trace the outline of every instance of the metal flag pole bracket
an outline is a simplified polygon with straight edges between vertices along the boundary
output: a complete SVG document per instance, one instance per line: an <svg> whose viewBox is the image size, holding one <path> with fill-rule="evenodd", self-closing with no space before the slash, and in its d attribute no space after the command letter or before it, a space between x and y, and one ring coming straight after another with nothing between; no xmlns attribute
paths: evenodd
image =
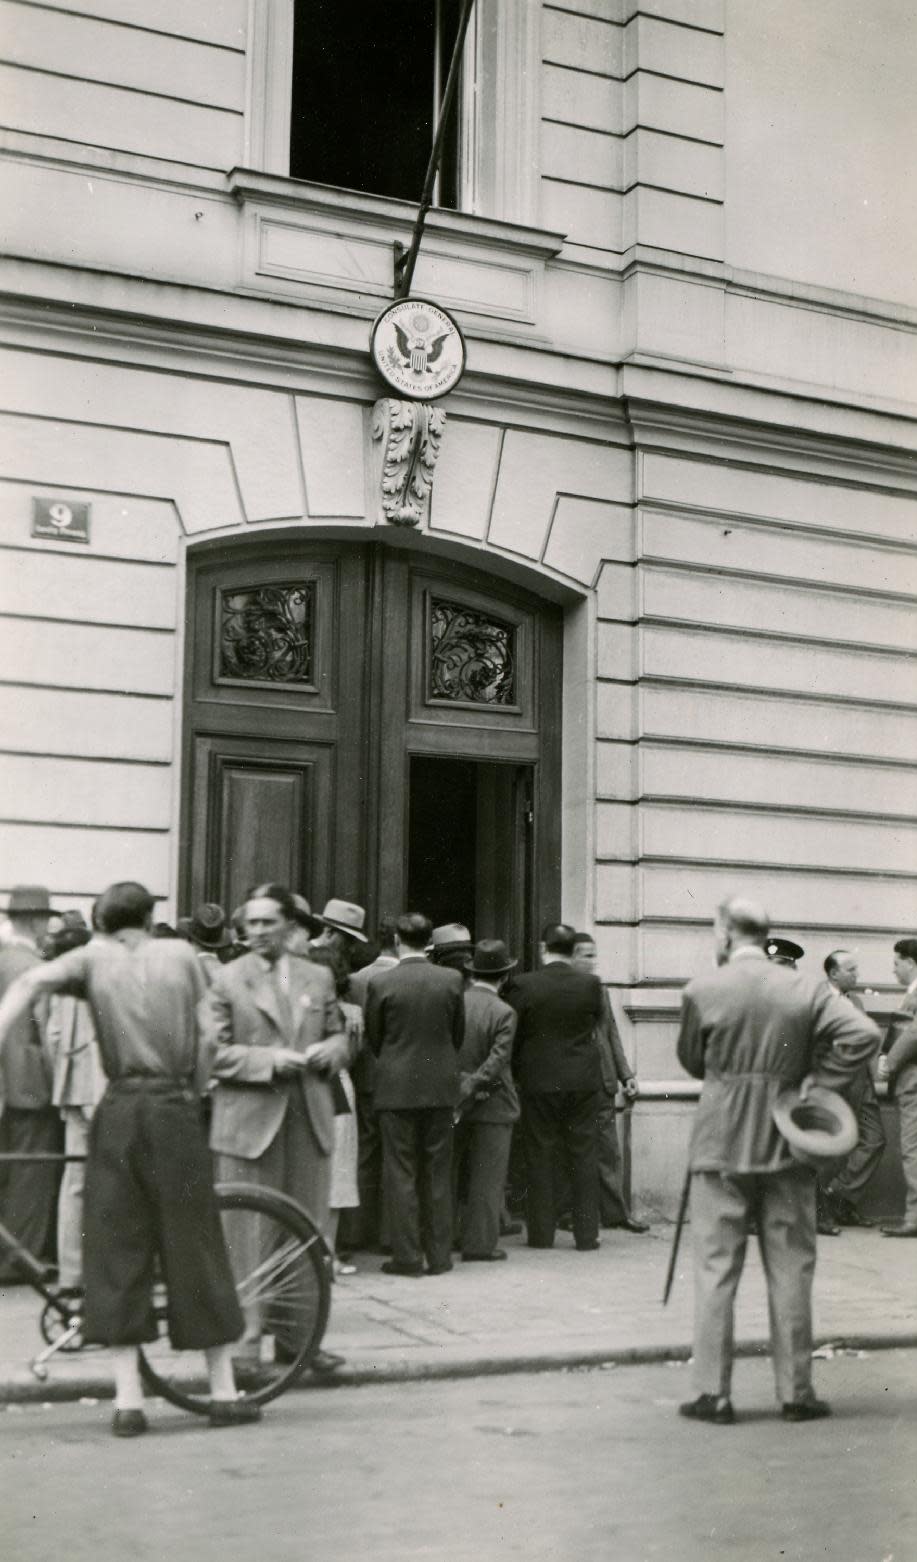
<svg viewBox="0 0 917 1562"><path fill-rule="evenodd" d="M446 129L457 87L462 53L468 25L475 0L464 0L445 87L440 106L440 112L427 169L418 212L409 248L405 252L396 244L394 267L395 298L402 299L409 295L427 214L432 204L433 191L441 157Z"/></svg>

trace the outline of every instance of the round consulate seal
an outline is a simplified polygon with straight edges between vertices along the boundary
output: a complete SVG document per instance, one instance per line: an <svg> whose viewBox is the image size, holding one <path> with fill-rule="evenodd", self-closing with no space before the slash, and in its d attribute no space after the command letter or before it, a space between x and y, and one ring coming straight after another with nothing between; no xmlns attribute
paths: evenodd
<svg viewBox="0 0 917 1562"><path fill-rule="evenodd" d="M428 300L411 297L397 301L384 309L373 325L370 347L374 363L385 382L401 396L418 401L429 401L443 397L457 385L464 371L466 355L463 335L458 325L446 311Z"/></svg>

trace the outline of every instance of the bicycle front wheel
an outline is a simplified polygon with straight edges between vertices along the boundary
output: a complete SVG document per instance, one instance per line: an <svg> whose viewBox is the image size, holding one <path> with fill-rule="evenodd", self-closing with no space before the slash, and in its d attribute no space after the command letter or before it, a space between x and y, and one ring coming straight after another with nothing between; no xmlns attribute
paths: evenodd
<svg viewBox="0 0 917 1562"><path fill-rule="evenodd" d="M274 1190L244 1184L219 1184L215 1189L239 1301L246 1323L247 1345L241 1345L235 1362L238 1388L247 1398L263 1404L285 1392L304 1371L321 1343L330 1310L330 1255L320 1231L306 1211L291 1198ZM172 1350L166 1329L167 1299L163 1293L156 1299L161 1338L140 1348L140 1369L148 1390L187 1410L205 1414L210 1406L209 1382L200 1367L200 1353Z"/></svg>

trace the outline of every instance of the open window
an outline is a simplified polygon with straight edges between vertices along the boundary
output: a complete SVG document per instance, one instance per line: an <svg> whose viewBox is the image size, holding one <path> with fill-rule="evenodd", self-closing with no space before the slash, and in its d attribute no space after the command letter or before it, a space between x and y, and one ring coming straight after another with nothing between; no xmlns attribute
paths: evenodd
<svg viewBox="0 0 917 1562"><path fill-rule="evenodd" d="M385 5L368 5L343 0L296 0L294 11L290 150L291 178L416 202L422 189L459 22L461 0L388 0ZM434 202L437 206L457 207L460 91L450 119Z"/></svg>

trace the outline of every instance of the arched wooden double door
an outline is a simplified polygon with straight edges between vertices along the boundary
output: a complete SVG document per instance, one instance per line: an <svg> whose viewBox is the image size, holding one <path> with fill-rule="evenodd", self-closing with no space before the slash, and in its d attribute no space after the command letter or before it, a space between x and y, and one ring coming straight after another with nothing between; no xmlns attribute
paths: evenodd
<svg viewBox="0 0 917 1562"><path fill-rule="evenodd" d="M319 907L333 894L366 905L370 924L406 909L422 909L436 922L464 920L477 937L504 937L528 965L542 919L559 916L561 627L557 608L464 566L382 544L311 543L298 540L192 556L189 565L181 910L208 899L233 908L253 882L276 878L303 892Z"/></svg>

